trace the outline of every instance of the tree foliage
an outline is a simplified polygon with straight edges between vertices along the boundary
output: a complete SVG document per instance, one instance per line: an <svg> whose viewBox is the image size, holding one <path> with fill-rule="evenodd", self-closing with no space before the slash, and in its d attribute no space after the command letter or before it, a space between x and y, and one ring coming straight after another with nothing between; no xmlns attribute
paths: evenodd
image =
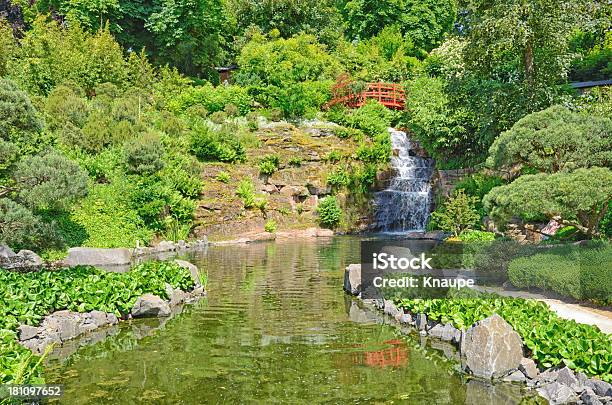
<svg viewBox="0 0 612 405"><path fill-rule="evenodd" d="M450 232L456 237L466 230L473 229L480 219L480 216L475 207L477 201L476 197L467 196L463 189L458 189L444 204L444 205L432 213L432 219L436 227L446 232Z"/></svg>
<svg viewBox="0 0 612 405"><path fill-rule="evenodd" d="M87 174L74 162L56 152L52 151L43 155L29 157L19 162L13 175L20 199L33 209L60 209L68 207L73 202L87 194Z"/></svg>
<svg viewBox="0 0 612 405"><path fill-rule="evenodd" d="M8 140L13 136L23 133L30 133L42 131L43 124L27 93L19 89L15 83L7 79L0 78L0 118L0 139Z"/></svg>
<svg viewBox="0 0 612 405"><path fill-rule="evenodd" d="M612 197L612 171L607 168L595 167L591 168L581 168L569 173L563 172L550 174L542 173L521 176L510 184L494 188L484 199L484 204L491 216L504 222L515 216L528 220L538 219L543 216L549 219L555 219L563 224L575 226L578 230L588 236L597 236L599 223L606 213L609 201Z"/></svg>
<svg viewBox="0 0 612 405"><path fill-rule="evenodd" d="M469 22L464 28L468 34L468 41L465 53L466 60L472 69L490 76L509 79L518 74L521 80L533 86L538 83L550 84L564 77L567 72L571 58L568 47L568 41L571 34L581 20L589 17L584 8L586 2L582 0L559 1L555 0L495 0L491 1L467 0L465 6Z"/></svg>
<svg viewBox="0 0 612 405"><path fill-rule="evenodd" d="M429 51L437 46L441 41L446 33L450 31L455 20L457 11L457 6L455 0L428 0L424 1L408 0L351 0L342 2L341 8L345 19L347 37L351 39L357 38L366 39L376 35L386 26L397 26L406 37L419 49Z"/></svg>
<svg viewBox="0 0 612 405"><path fill-rule="evenodd" d="M511 169L516 165L520 165L531 170L550 173L584 167L600 166L604 167L612 165L612 120L608 118L585 115L573 112L563 107L553 106L543 111L531 114L518 121L511 129L501 134L495 141L490 149L490 156L486 162L491 166L498 169Z"/></svg>

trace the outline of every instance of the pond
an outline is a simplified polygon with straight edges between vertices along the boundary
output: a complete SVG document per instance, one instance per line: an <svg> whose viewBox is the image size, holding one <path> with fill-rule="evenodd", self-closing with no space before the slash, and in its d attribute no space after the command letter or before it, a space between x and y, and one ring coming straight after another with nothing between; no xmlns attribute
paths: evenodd
<svg viewBox="0 0 612 405"><path fill-rule="evenodd" d="M384 323L377 314L360 311L353 300L342 292L343 270L348 263L359 261L359 238L338 237L323 241L299 241L210 247L207 253L190 259L209 274L208 297L159 326L157 320L124 322L116 334L99 343L81 348L67 359L50 362L46 371L48 383L65 384L65 394L60 403L69 404L112 404L295 403L445 403L519 403L523 394L520 388L506 384L489 386L477 381L467 381L454 371L456 365L415 335L401 335L396 327Z"/></svg>

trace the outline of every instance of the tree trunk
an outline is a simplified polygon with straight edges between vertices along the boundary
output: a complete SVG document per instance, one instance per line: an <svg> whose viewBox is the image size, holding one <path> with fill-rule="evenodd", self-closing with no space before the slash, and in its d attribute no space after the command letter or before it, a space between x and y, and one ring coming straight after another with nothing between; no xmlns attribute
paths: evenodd
<svg viewBox="0 0 612 405"><path fill-rule="evenodd" d="M526 44L524 49L523 58L525 78L527 82L530 86L534 84L534 59L532 39L529 39Z"/></svg>

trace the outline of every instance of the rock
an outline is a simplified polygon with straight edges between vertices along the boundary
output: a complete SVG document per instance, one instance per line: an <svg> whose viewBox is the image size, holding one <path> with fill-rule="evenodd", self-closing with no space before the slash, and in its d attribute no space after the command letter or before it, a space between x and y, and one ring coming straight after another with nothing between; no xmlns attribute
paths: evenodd
<svg viewBox="0 0 612 405"><path fill-rule="evenodd" d="M585 404L583 405L603 405L603 404L595 393L591 388L586 388L582 393L580 396L580 400Z"/></svg>
<svg viewBox="0 0 612 405"><path fill-rule="evenodd" d="M519 370L528 378L530 379L534 379L538 374L538 370L535 363L532 359L526 358L522 358L519 366Z"/></svg>
<svg viewBox="0 0 612 405"><path fill-rule="evenodd" d="M344 290L349 293L353 295L359 294L361 287L361 264L351 264L346 267L344 275Z"/></svg>
<svg viewBox="0 0 612 405"><path fill-rule="evenodd" d="M187 249L188 245L187 244L184 240L179 240L177 243L177 247L179 250L183 250Z"/></svg>
<svg viewBox="0 0 612 405"><path fill-rule="evenodd" d="M161 241L156 247L156 251L159 252L165 252L172 251L176 250L176 245L171 241Z"/></svg>
<svg viewBox="0 0 612 405"><path fill-rule="evenodd" d="M7 245L1 244L0 245L0 259L6 259L14 257L16 255L14 251L9 247Z"/></svg>
<svg viewBox="0 0 612 405"><path fill-rule="evenodd" d="M469 371L476 376L484 378L496 378L504 375L518 368L523 357L523 345L520 337L504 319L497 314L493 315L477 323L466 331L461 341L461 350L462 368Z"/></svg>
<svg viewBox="0 0 612 405"><path fill-rule="evenodd" d="M170 306L175 306L179 305L183 303L187 300L188 296L188 294L179 289L174 289L176 290L173 290L171 295L170 298Z"/></svg>
<svg viewBox="0 0 612 405"><path fill-rule="evenodd" d="M198 267L193 264L189 262L184 260L177 259L173 261L180 266L188 270L190 270L189 271L194 282L196 287L197 287L201 286L201 282Z"/></svg>
<svg viewBox="0 0 612 405"><path fill-rule="evenodd" d="M318 196L314 195L312 195L308 197L303 201L302 206L305 211L314 211L318 205Z"/></svg>
<svg viewBox="0 0 612 405"><path fill-rule="evenodd" d="M262 191L263 191L270 194L275 194L279 192L278 188L275 185L271 184L267 184L263 186Z"/></svg>
<svg viewBox="0 0 612 405"><path fill-rule="evenodd" d="M89 265L123 265L131 263L131 253L129 249L123 248L108 249L98 248L75 247L69 249L66 263L68 266Z"/></svg>
<svg viewBox="0 0 612 405"><path fill-rule="evenodd" d="M138 298L131 312L132 316L136 318L143 317L165 317L170 315L171 311L168 303L163 300L159 297L152 294L145 294Z"/></svg>
<svg viewBox="0 0 612 405"><path fill-rule="evenodd" d="M118 319L116 315L111 313L107 313L106 316L107 316L107 320L110 325L114 325L118 324Z"/></svg>
<svg viewBox="0 0 612 405"><path fill-rule="evenodd" d="M201 296L206 294L206 292L203 286L198 286L200 287L195 288L191 293L192 296L196 297Z"/></svg>
<svg viewBox="0 0 612 405"><path fill-rule="evenodd" d="M29 250L22 250L17 253L16 258L20 258L22 262L22 266L27 267L41 266L43 264L43 260L34 252Z"/></svg>
<svg viewBox="0 0 612 405"><path fill-rule="evenodd" d="M329 229L325 229L319 228L321 229L317 229L316 233L316 237L333 237L334 235L334 234L333 230Z"/></svg>
<svg viewBox="0 0 612 405"><path fill-rule="evenodd" d="M422 313L418 313L416 317L416 327L421 331L425 331L425 330L427 326L427 319L426 314Z"/></svg>
<svg viewBox="0 0 612 405"><path fill-rule="evenodd" d="M318 186L310 183L306 185L306 186L310 194L314 196L323 196L327 195L331 193L331 187L329 186Z"/></svg>
<svg viewBox="0 0 612 405"><path fill-rule="evenodd" d="M452 341L456 343L460 342L461 336L461 331L455 328L449 323L444 325L438 324L432 327L428 332L429 335L433 336L445 341Z"/></svg>
<svg viewBox="0 0 612 405"><path fill-rule="evenodd" d="M517 370L508 375L502 379L503 381L510 382L523 382L527 381L525 376L522 372Z"/></svg>
<svg viewBox="0 0 612 405"><path fill-rule="evenodd" d="M165 291L168 298L170 298L172 295L174 290L172 286L168 283L165 283Z"/></svg>
<svg viewBox="0 0 612 405"><path fill-rule="evenodd" d="M58 327L57 331L59 335L60 340L63 341L71 339L79 335L78 321L69 316L61 316L58 322Z"/></svg>
<svg viewBox="0 0 612 405"><path fill-rule="evenodd" d="M581 390L579 389L580 385L573 371L567 367L563 367L558 373L556 381L561 384L562 384L571 388L575 391L580 392Z"/></svg>
<svg viewBox="0 0 612 405"><path fill-rule="evenodd" d="M289 185L282 187L280 190L280 194L285 196L292 197L306 197L311 193L309 193L307 188L303 186L296 186Z"/></svg>
<svg viewBox="0 0 612 405"><path fill-rule="evenodd" d="M400 312L393 302L390 300L384 300L384 306L383 311L384 313L393 317L400 313Z"/></svg>
<svg viewBox="0 0 612 405"><path fill-rule="evenodd" d="M592 389L597 395L601 397L612 396L612 385L604 381L597 379L593 378L587 381L586 386Z"/></svg>
<svg viewBox="0 0 612 405"><path fill-rule="evenodd" d="M578 399L574 391L570 388L557 382L554 382L537 389L537 392L543 397L549 401L551 405L556 404L564 404L576 402L577 398Z"/></svg>
<svg viewBox="0 0 612 405"><path fill-rule="evenodd" d="M404 313L400 316L399 322L403 324L412 324L413 322L412 317L410 314Z"/></svg>
<svg viewBox="0 0 612 405"><path fill-rule="evenodd" d="M18 333L19 339L20 341L24 341L29 340L37 336L39 332L39 328L28 325L20 325L18 329L19 335Z"/></svg>

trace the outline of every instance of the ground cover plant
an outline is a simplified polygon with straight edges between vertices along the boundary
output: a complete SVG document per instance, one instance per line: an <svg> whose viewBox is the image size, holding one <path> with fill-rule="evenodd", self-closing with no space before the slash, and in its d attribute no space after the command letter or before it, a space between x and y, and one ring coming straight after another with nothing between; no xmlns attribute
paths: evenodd
<svg viewBox="0 0 612 405"><path fill-rule="evenodd" d="M401 299L396 303L407 312L427 314L428 318L443 323L450 323L458 329L467 329L476 322L496 313L505 319L519 334L530 355L541 367L548 368L561 365L566 365L574 370L593 376L597 376L606 381L612 381L612 354L609 349L612 344L612 335L604 334L596 327L560 318L543 303L533 300L514 298L486 297L487 298Z"/></svg>
<svg viewBox="0 0 612 405"><path fill-rule="evenodd" d="M133 268L130 272L122 273L107 272L90 266L82 266L54 271L44 271L23 273L0 270L0 301L4 302L0 310L0 351L2 355L0 362L0 383L34 383L42 381L40 362L37 356L32 357L32 353L18 344L16 338L16 330L20 324L37 326L45 316L55 311L65 309L78 312L85 312L96 310L112 313L120 317L129 313L138 297L146 293L154 294L164 299L169 299L165 288L166 283L177 289L188 291L194 288L195 283L189 271L171 262L157 262L153 261L141 264Z"/></svg>

